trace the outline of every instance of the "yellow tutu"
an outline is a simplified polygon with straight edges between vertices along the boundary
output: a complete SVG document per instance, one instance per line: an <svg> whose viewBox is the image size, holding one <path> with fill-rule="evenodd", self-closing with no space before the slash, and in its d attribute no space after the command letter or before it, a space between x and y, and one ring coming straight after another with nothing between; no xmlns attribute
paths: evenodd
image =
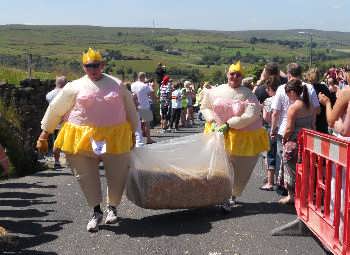
<svg viewBox="0 0 350 255"><path fill-rule="evenodd" d="M269 138L267 132L264 128L260 128L256 130L249 131L245 131L233 129L230 128L225 134L224 138L225 146L225 150L230 154L236 156L255 156L264 151L268 151L270 147L269 142ZM207 123L205 125L204 133L208 133L212 132L211 124Z"/></svg>
<svg viewBox="0 0 350 255"><path fill-rule="evenodd" d="M91 138L96 141L106 141L106 153L111 154L120 154L125 153L130 151L132 144L132 130L130 124L127 122L113 126L107 127L101 127L81 126L66 122L61 129L53 146L62 150L62 151L70 154L85 153L93 153L91 143Z"/></svg>

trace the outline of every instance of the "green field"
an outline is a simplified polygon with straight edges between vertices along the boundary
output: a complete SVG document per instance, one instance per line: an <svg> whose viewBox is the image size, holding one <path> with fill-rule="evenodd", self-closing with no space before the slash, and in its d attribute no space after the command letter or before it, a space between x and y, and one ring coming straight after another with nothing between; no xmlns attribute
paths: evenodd
<svg viewBox="0 0 350 255"><path fill-rule="evenodd" d="M255 74L256 70L268 61L275 61L281 64L282 69L288 62L296 61L307 66L308 60L309 37L300 34L295 30L255 31L227 32L190 30L138 28L118 28L83 26L43 26L5 25L0 27L0 80L6 80L10 82L16 82L26 76L28 53L33 56L34 78L53 78L57 74L65 74L72 78L77 77L82 74L80 65L81 53L89 47L98 49L105 53L116 51L120 54L108 61L109 70L113 74L124 72L127 79L131 79L136 72L143 71L153 74L157 63L161 62L167 65L170 75L174 74L176 78L206 79L213 80L218 72L224 72L225 68L234 61L240 59L250 74ZM313 62L322 67L334 63L347 63L350 57L350 33L330 32L314 30L309 30L313 35ZM193 70L198 71L195 78Z"/></svg>

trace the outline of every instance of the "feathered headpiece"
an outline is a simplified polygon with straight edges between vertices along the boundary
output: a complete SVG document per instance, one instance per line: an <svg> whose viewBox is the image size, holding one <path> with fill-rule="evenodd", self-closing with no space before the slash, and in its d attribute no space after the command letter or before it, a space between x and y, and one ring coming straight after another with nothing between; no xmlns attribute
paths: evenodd
<svg viewBox="0 0 350 255"><path fill-rule="evenodd" d="M90 47L86 53L83 53L82 59L82 63L84 64L88 64L87 63L92 61L95 62L101 62L102 60L102 56L99 51L95 51L91 48Z"/></svg>
<svg viewBox="0 0 350 255"><path fill-rule="evenodd" d="M241 73L242 77L244 75L244 71L242 66L241 65L240 60L235 63L237 64L233 64L229 67L229 71L230 73L233 72L237 72Z"/></svg>

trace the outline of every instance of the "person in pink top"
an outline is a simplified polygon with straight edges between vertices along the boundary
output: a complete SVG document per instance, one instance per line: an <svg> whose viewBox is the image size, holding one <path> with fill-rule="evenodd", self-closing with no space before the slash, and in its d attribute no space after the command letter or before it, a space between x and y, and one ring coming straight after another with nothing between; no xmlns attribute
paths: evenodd
<svg viewBox="0 0 350 255"><path fill-rule="evenodd" d="M103 160L107 182L107 214L105 224L115 223L117 219L117 212L116 208L120 203L129 169L130 153L135 143L134 133L138 124L137 112L131 94L119 79L103 73L104 63L100 53L90 48L87 53L83 53L83 69L87 75L68 83L49 105L41 122L42 132L37 141L37 149L41 152L47 151L47 137L53 132L64 115L66 121L63 125L55 142L54 146L64 152L71 168L80 185L88 204L93 210L93 215L87 225L87 230L91 232L98 231L98 227L102 221L103 215L100 205L102 201L102 196L99 172L99 162Z"/></svg>

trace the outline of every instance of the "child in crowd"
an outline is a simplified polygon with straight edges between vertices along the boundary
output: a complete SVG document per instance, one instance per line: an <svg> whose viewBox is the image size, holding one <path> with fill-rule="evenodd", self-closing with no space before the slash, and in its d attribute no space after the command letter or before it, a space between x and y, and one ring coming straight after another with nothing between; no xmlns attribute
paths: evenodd
<svg viewBox="0 0 350 255"><path fill-rule="evenodd" d="M172 101L171 102L172 110L172 114L170 123L169 130L173 129L173 125L175 121L175 128L177 132L179 129L179 122L181 114L182 106L182 93L181 86L182 86L181 82L176 82L173 87L173 90L171 96Z"/></svg>
<svg viewBox="0 0 350 255"><path fill-rule="evenodd" d="M271 124L271 118L272 110L271 105L277 89L280 83L280 79L276 76L270 76L266 82L266 91L269 97L264 100L263 107L263 114L264 126L270 134ZM273 191L274 179L275 172L280 164L281 163L276 161L277 144L275 139L270 138L270 149L267 153L266 161L267 179L266 177L267 182L259 189L266 191Z"/></svg>

